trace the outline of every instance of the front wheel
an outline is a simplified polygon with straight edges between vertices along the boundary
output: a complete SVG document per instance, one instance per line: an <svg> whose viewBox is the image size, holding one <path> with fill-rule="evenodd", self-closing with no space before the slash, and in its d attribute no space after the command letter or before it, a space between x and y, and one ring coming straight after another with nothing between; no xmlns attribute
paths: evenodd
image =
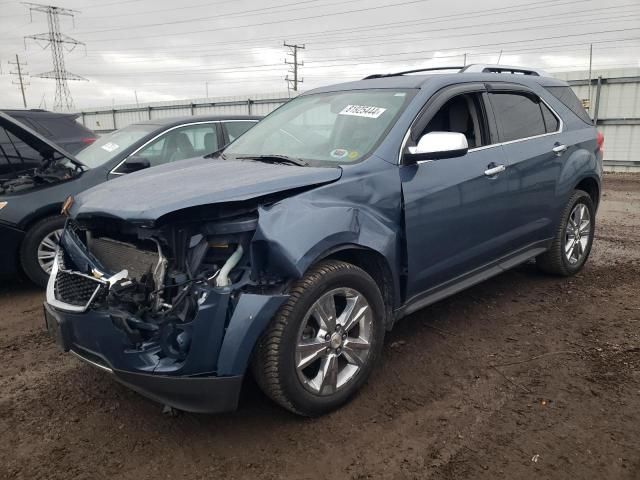
<svg viewBox="0 0 640 480"><path fill-rule="evenodd" d="M571 197L564 211L550 249L535 260L537 265L543 272L564 276L570 276L581 270L586 262L590 253L593 241L595 229L595 211L592 199L587 193L581 190L576 190Z"/></svg>
<svg viewBox="0 0 640 480"><path fill-rule="evenodd" d="M28 230L22 243L20 251L20 258L22 267L24 272L30 280L38 286L45 287L47 283L53 264L59 241L63 231L65 223L65 218L61 216L56 216L43 219L38 222Z"/></svg>
<svg viewBox="0 0 640 480"><path fill-rule="evenodd" d="M317 416L328 412L347 402L365 382L382 351L384 332L384 303L377 284L365 271L351 264L339 261L325 261L312 268L304 277L291 288L289 299L280 309L258 343L252 366L255 378L264 392L277 403L294 413L306 416Z"/></svg>

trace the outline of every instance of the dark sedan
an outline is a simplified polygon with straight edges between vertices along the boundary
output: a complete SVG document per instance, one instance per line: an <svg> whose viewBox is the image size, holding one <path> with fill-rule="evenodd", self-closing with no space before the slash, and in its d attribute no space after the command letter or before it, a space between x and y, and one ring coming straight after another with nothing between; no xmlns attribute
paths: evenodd
<svg viewBox="0 0 640 480"><path fill-rule="evenodd" d="M8 277L21 270L35 283L42 286L46 284L57 246L57 241L64 225L64 219L60 214L61 207L66 198L105 181L139 170L188 158L203 156L221 149L254 125L260 118L253 116L196 116L152 120L131 125L101 137L74 157L50 142L33 130L0 113L0 137L7 137L0 152L1 160L14 166L7 172L0 172L0 243L3 247L0 251L0 277ZM22 142L31 147L26 155L11 146Z"/></svg>

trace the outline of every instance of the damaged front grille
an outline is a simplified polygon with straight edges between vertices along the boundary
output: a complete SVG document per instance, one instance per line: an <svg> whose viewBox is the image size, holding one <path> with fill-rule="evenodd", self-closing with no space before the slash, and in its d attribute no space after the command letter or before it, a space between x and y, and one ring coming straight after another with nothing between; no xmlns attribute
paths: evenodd
<svg viewBox="0 0 640 480"><path fill-rule="evenodd" d="M102 265L114 273L127 270L130 278L141 279L144 274L154 271L160 259L158 253L149 251L142 250L131 244L108 238L92 238L87 242L89 250Z"/></svg>
<svg viewBox="0 0 640 480"><path fill-rule="evenodd" d="M55 298L59 301L71 306L88 308L92 302L104 301L108 291L107 285L100 281L78 273L63 270L59 270L55 278L54 288Z"/></svg>

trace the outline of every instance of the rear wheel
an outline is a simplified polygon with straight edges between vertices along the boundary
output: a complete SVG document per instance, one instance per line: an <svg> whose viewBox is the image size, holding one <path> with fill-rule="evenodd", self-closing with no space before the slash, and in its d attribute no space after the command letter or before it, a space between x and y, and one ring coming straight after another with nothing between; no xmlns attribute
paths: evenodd
<svg viewBox="0 0 640 480"><path fill-rule="evenodd" d="M556 275L569 276L574 274L582 269L588 258L592 246L595 229L595 211L591 197L585 192L581 190L576 190L570 199L563 213L561 221L550 249L536 259L536 263L542 271Z"/></svg>
<svg viewBox="0 0 640 480"><path fill-rule="evenodd" d="M64 228L65 218L60 216L46 218L39 221L28 230L22 243L20 251L20 258L23 271L32 282L42 287L46 286L53 263L58 244Z"/></svg>
<svg viewBox="0 0 640 480"><path fill-rule="evenodd" d="M288 301L282 306L258 344L252 367L256 380L266 394L283 407L299 415L316 416L331 411L348 401L365 382L382 351L384 332L384 304L378 286L366 272L355 266L341 261L325 261L314 267L292 287Z"/></svg>

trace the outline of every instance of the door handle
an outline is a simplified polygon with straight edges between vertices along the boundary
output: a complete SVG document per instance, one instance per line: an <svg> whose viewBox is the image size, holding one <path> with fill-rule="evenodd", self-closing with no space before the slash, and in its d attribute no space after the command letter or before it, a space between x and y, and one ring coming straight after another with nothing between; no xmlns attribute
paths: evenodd
<svg viewBox="0 0 640 480"><path fill-rule="evenodd" d="M490 177L494 176L506 170L506 166L502 164L500 165L495 165L494 163L494 166L488 165L492 168L488 168L484 173L485 176Z"/></svg>
<svg viewBox="0 0 640 480"><path fill-rule="evenodd" d="M552 150L556 155L557 156L561 156L568 148L566 145L560 144L558 144L552 148Z"/></svg>

